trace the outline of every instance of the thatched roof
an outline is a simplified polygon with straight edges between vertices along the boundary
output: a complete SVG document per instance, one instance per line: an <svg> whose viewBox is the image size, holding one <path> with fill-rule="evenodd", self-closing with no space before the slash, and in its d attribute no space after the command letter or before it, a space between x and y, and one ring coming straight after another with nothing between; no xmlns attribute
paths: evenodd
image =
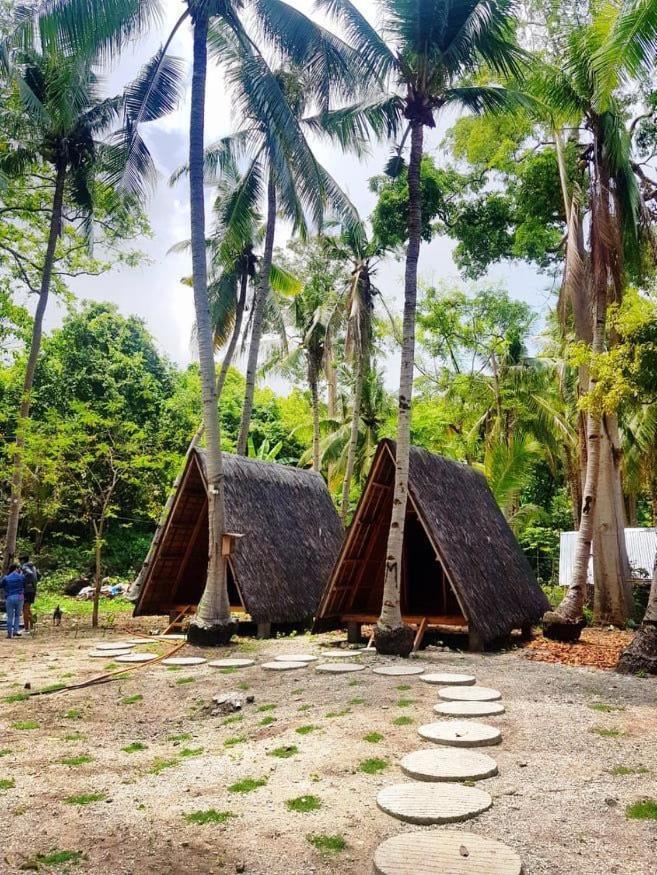
<svg viewBox="0 0 657 875"><path fill-rule="evenodd" d="M236 540L230 560L230 584L234 589L232 603L239 599L256 623L286 623L300 621L313 615L339 550L343 535L343 530L323 479L317 473L288 466L224 454L226 531L244 536ZM205 478L205 451L196 449L190 455L174 501L145 573L135 610L136 615L168 612L176 604L197 604L203 588L207 566L207 496Z"/></svg>
<svg viewBox="0 0 657 875"><path fill-rule="evenodd" d="M549 605L535 578L531 568L493 496L483 475L466 465L451 461L420 448L411 447L409 474L409 509L424 531L471 630L486 643L539 619ZM317 619L348 613L346 607L355 601L345 595L352 581L357 580L351 569L365 553L359 543L359 532L371 525L374 517L390 518L394 471L395 443L386 439L379 445L368 479L335 569L320 606ZM423 559L423 572L434 574ZM375 571L371 568L367 576L372 577Z"/></svg>

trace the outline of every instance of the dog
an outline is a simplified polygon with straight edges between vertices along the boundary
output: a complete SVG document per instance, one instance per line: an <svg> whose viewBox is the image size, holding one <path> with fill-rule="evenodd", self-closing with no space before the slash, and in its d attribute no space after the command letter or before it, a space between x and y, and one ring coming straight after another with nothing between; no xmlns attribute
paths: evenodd
<svg viewBox="0 0 657 875"><path fill-rule="evenodd" d="M57 605L53 613L53 625L60 626L62 618L62 612L59 605Z"/></svg>

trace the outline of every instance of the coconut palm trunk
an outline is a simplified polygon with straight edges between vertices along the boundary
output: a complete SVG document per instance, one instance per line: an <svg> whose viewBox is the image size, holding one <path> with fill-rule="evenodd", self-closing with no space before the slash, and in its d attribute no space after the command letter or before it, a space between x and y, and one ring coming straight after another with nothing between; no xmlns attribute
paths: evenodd
<svg viewBox="0 0 657 875"><path fill-rule="evenodd" d="M367 346L369 339L365 340L361 337L360 341L362 345L358 355L356 377L352 407L352 416L346 465L342 488L341 507L341 518L345 525L349 509L349 501L358 444L361 408L364 382L369 368L369 350Z"/></svg>
<svg viewBox="0 0 657 875"><path fill-rule="evenodd" d="M264 316L268 295L275 234L277 204L275 183L271 171L268 182L267 213L267 223L260 278L254 302L254 310L251 329L251 337L247 364L245 394L236 451L240 455L247 455L248 438L252 413L260 345L262 335Z"/></svg>
<svg viewBox="0 0 657 875"><path fill-rule="evenodd" d="M319 402L318 379L318 370L316 364L311 360L308 367L308 376L311 395L312 417L313 426L312 447L312 464L313 470L319 472L321 468L320 435L320 419Z"/></svg>
<svg viewBox="0 0 657 875"><path fill-rule="evenodd" d="M204 189L204 123L207 59L208 13L204 3L192 11L194 29L193 36L193 67L190 120L189 167L190 191L191 243L194 299L202 393L203 421L206 438L206 466L209 537L207 578L205 588L189 630L189 641L196 644L226 644L232 633L225 563L220 551L224 529L224 488L211 316L207 288L207 276Z"/></svg>
<svg viewBox="0 0 657 875"><path fill-rule="evenodd" d="M422 203L420 169L423 145L423 124L416 119L411 122L411 146L408 170L409 205L408 228L409 237L406 253L404 311L398 410L397 437L394 490L390 527L387 544L382 608L375 632L375 645L380 652L408 655L412 647L413 631L403 625L400 603L402 556L408 488L412 396L414 365L418 259L420 250Z"/></svg>
<svg viewBox="0 0 657 875"><path fill-rule="evenodd" d="M240 280L240 293L236 304L235 317L235 321L230 339L221 367L217 382L216 392L218 400L220 400L227 375L233 360L235 351L241 330L248 286L249 277L247 269L245 267Z"/></svg>
<svg viewBox="0 0 657 875"><path fill-rule="evenodd" d="M31 404L31 395L42 338L44 316L46 311L53 273L57 241L61 232L64 192L67 170L66 165L61 165L57 168L46 252L43 267L38 301L33 322L29 353L24 377L22 394L16 430L16 438L12 462L11 492L5 543L4 571L15 557L18 528L20 519L24 465L25 430L29 419Z"/></svg>
<svg viewBox="0 0 657 875"><path fill-rule="evenodd" d="M651 586L647 608L642 622L634 638L628 647L622 652L616 669L621 673L636 674L640 672L657 674L657 555L654 562Z"/></svg>

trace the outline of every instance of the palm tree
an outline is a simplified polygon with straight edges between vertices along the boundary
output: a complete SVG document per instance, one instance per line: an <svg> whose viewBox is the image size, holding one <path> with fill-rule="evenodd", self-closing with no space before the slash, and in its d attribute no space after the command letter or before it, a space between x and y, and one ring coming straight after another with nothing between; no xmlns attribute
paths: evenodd
<svg viewBox="0 0 657 875"><path fill-rule="evenodd" d="M589 344L594 354L607 348L606 319L608 303L621 300L629 272L639 273L642 254L643 208L631 156L631 137L625 126L623 104L617 95L618 85L630 77L650 45L655 46L656 5L643 1L626 7L602 7L588 24L572 28L563 37L564 64L539 67L534 91L554 113L585 129L587 140L581 155L588 168L588 189L585 197L576 186L571 195L567 251L562 292L563 305L571 305L577 337ZM594 614L598 621L624 624L632 605L624 533L625 519L620 482L620 443L617 420L593 404L586 417L586 472L575 566L571 586L560 607L545 616L545 633L568 641L580 634L586 593L586 576L592 545L596 578ZM595 385L592 371L583 373L583 390L594 396ZM584 240L584 202L590 212L588 250Z"/></svg>
<svg viewBox="0 0 657 875"><path fill-rule="evenodd" d="M330 128L332 120L347 140L351 134L361 137L364 127L384 132L389 119L403 117L408 122L398 152L397 169L402 146L410 135L410 156L407 171L409 194L408 235L405 271L403 332L398 407L396 463L393 505L387 548L383 603L374 641L380 652L409 654L414 632L403 625L400 606L401 562L408 487L412 387L413 383L418 260L420 250L422 199L420 172L425 127L435 128L437 112L450 105L477 112L507 105L508 95L502 88L458 85L464 77L475 73L484 66L505 75L516 73L522 55L513 38L512 0L411 0L381 0L382 28L373 27L349 0L318 0L318 7L338 18L350 42L390 83L391 92L349 111L339 111L324 124Z"/></svg>
<svg viewBox="0 0 657 875"><path fill-rule="evenodd" d="M158 64L159 74L153 81L151 72L154 61L145 66L138 78L116 97L101 99L98 80L93 70L94 58L54 50L19 48L10 51L12 63L6 70L10 86L20 95L26 119L29 141L21 150L22 164L31 161L46 167L53 177L53 190L48 233L21 397L12 465L11 494L6 534L5 566L15 554L22 496L24 432L30 413L32 387L41 344L43 326L57 255L57 244L62 231L66 205L74 206L84 217L83 228L91 239L95 198L99 191L118 184L132 195L144 195L144 182L153 176L153 167L148 150L140 136L134 107L141 104L144 122L159 118L173 108L178 96L175 86L177 63L170 58ZM159 89L163 77L171 87L163 95ZM26 43L29 29L20 42ZM10 153L6 161L11 164L13 157Z"/></svg>

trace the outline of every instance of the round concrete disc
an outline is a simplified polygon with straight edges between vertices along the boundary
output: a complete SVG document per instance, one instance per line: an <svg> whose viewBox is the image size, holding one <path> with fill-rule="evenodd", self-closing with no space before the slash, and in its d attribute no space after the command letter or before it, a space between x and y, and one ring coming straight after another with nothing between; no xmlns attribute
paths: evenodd
<svg viewBox="0 0 657 875"><path fill-rule="evenodd" d="M157 639L155 639L152 637L148 638L138 638L130 639L124 643L128 643L134 646L138 645L154 643L152 642Z"/></svg>
<svg viewBox="0 0 657 875"><path fill-rule="evenodd" d="M318 657L310 654L284 654L275 657L275 661L288 662L302 662L309 663L317 661Z"/></svg>
<svg viewBox="0 0 657 875"><path fill-rule="evenodd" d="M439 697L444 700L451 701L459 701L482 702L501 700L501 693L497 690L491 688L475 686L466 686L464 687L446 687L438 690Z"/></svg>
<svg viewBox="0 0 657 875"><path fill-rule="evenodd" d="M130 652L125 650L117 651L102 651L95 650L87 652L87 656L90 658L95 658L109 660L113 659L119 656L125 655Z"/></svg>
<svg viewBox="0 0 657 875"><path fill-rule="evenodd" d="M449 746L471 748L498 744L501 740L501 731L495 727L472 721L451 720L419 726L418 731L420 736L426 740Z"/></svg>
<svg viewBox="0 0 657 875"><path fill-rule="evenodd" d="M476 679L473 675L453 673L424 673L421 678L422 681L431 684L445 686L470 686L476 684Z"/></svg>
<svg viewBox="0 0 657 875"><path fill-rule="evenodd" d="M372 670L374 673L387 676L396 676L394 677L417 675L422 674L425 670L425 666L413 665L400 665L375 666Z"/></svg>
<svg viewBox="0 0 657 875"><path fill-rule="evenodd" d="M442 830L401 834L388 839L377 848L374 859L374 872L378 875L436 875L442 873L455 875L520 875L522 868L521 860L514 850L500 842L467 832Z"/></svg>
<svg viewBox="0 0 657 875"><path fill-rule="evenodd" d="M123 663L138 663L151 661L157 658L156 654L142 653L135 653L133 652L117 656L115 661Z"/></svg>
<svg viewBox="0 0 657 875"><path fill-rule="evenodd" d="M365 649L353 650L334 648L329 648L322 650L321 655L324 658L351 658L363 655Z"/></svg>
<svg viewBox="0 0 657 875"><path fill-rule="evenodd" d="M491 757L474 751L460 750L447 747L438 747L411 752L400 760L401 770L410 777L422 781L454 781L483 779L497 774L497 764Z"/></svg>
<svg viewBox="0 0 657 875"><path fill-rule="evenodd" d="M162 661L162 664L168 666L194 666L203 664L207 661L205 658L197 657L170 657Z"/></svg>
<svg viewBox="0 0 657 875"><path fill-rule="evenodd" d="M159 640L186 640L187 636L186 634L178 633L168 634L164 635L164 634L156 636Z"/></svg>
<svg viewBox="0 0 657 875"><path fill-rule="evenodd" d="M344 673L361 671L365 669L365 666L359 664L349 663L342 663L336 662L334 663L323 663L316 666L316 670L319 672L330 673Z"/></svg>
<svg viewBox="0 0 657 875"><path fill-rule="evenodd" d="M225 658L223 659L213 660L208 663L209 667L222 668L244 668L255 664L255 660L244 658Z"/></svg>
<svg viewBox="0 0 657 875"><path fill-rule="evenodd" d="M377 796L377 804L384 812L405 822L424 825L441 824L466 820L483 812L492 806L492 797L482 789L455 784L440 784L411 782L384 787Z"/></svg>
<svg viewBox="0 0 657 875"><path fill-rule="evenodd" d="M94 645L95 651L128 651L134 646L133 642L115 642L113 643L107 642L105 643L99 643Z"/></svg>
<svg viewBox="0 0 657 875"><path fill-rule="evenodd" d="M262 664L261 667L266 670L277 671L293 670L307 668L308 664L305 662L293 662L271 661Z"/></svg>
<svg viewBox="0 0 657 875"><path fill-rule="evenodd" d="M478 717L498 715L505 712L504 706L498 702L472 702L456 701L454 702L442 702L434 706L434 711L439 714L447 716L460 717Z"/></svg>

